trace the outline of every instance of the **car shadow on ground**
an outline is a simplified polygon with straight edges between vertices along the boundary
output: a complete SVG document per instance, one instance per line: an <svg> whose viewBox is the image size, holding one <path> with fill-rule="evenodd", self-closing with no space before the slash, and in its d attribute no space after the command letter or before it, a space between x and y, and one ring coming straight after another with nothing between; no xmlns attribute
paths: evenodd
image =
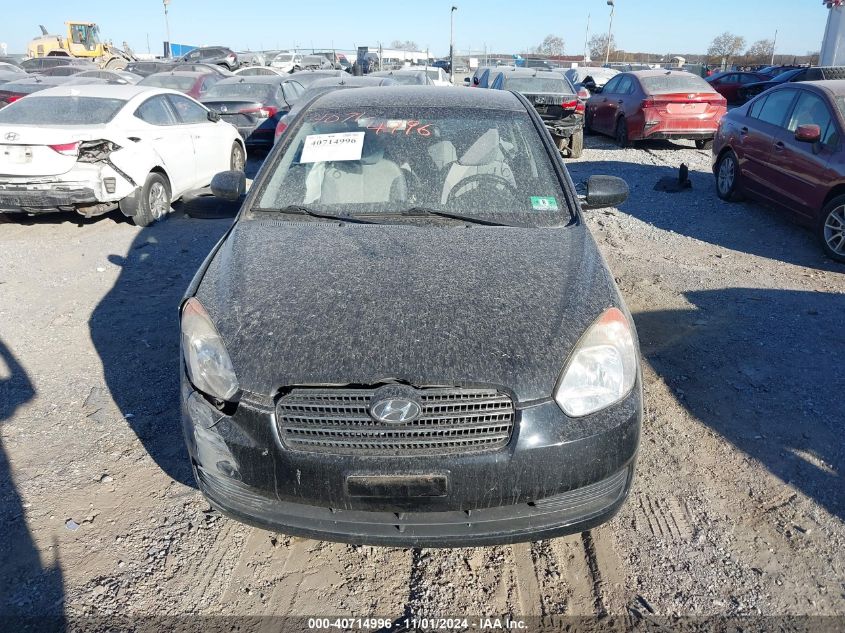
<svg viewBox="0 0 845 633"><path fill-rule="evenodd" d="M228 229L237 210L237 204L217 202L225 207L216 220L201 220L188 217L180 210L139 232L126 253L109 255L109 260L121 268L117 281L96 307L89 321L91 338L102 363L106 383L113 399L150 456L169 477L186 485L195 487L182 436L178 399L179 377L179 339L178 306L183 295L198 268L215 244Z"/></svg>
<svg viewBox="0 0 845 633"><path fill-rule="evenodd" d="M843 272L845 266L826 257L820 241L815 232L794 222L787 213L750 201L739 203L727 203L717 197L713 175L709 172L689 171L689 177L692 187L676 193L656 191L655 186L661 179L676 180L679 172L678 168L664 165L638 164L622 161L580 161L566 164L575 183L585 182L590 175L601 174L617 176L626 180L630 188L630 197L620 208L623 212L660 229L673 232L729 249L784 262L824 270Z"/></svg>
<svg viewBox="0 0 845 633"><path fill-rule="evenodd" d="M694 307L688 309L634 314L644 357L672 389L681 403L697 418L782 480L811 498L840 519L845 519L845 487L841 486L845 468L845 444L841 441L845 425L842 406L845 378L841 368L845 337L840 318L845 311L845 294L740 288L722 290L689 292L685 296Z"/></svg>
<svg viewBox="0 0 845 633"><path fill-rule="evenodd" d="M15 485L10 462L0 437L0 522L3 526L0 541L0 623L0 629L12 631L45 630L55 631L64 629L64 592L62 571L56 559L50 564L42 563L39 551L28 528L22 498ZM11 419L17 410L35 397L35 388L27 374L8 347L0 339L0 424ZM53 551L56 557L58 549L54 546Z"/></svg>

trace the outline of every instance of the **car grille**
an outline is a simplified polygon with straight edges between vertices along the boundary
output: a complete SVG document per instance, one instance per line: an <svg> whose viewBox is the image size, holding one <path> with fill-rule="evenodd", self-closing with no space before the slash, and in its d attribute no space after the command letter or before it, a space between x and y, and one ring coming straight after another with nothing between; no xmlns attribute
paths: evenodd
<svg viewBox="0 0 845 633"><path fill-rule="evenodd" d="M414 454L440 454L478 452L499 449L509 442L514 424L514 406L509 396L490 389L422 389L414 391L423 411L418 418L409 422L396 424L376 421L368 415L369 407L375 389L315 389L297 388L281 398L277 406L277 418L281 436L286 446L295 450L341 454L399 455Z"/></svg>

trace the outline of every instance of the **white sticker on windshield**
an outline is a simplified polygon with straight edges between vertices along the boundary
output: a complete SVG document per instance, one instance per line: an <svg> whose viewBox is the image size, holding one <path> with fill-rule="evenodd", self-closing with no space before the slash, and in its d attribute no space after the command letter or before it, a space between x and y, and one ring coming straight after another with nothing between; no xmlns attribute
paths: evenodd
<svg viewBox="0 0 845 633"><path fill-rule="evenodd" d="M336 133L312 135L306 136L304 143L300 163L308 163L335 161L347 161L360 160L362 155L365 132L346 132L342 133Z"/></svg>

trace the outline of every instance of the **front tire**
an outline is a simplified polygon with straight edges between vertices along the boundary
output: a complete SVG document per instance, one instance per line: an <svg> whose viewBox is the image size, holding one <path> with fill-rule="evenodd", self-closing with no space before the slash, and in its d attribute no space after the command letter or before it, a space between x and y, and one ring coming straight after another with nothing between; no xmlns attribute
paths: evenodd
<svg viewBox="0 0 845 633"><path fill-rule="evenodd" d="M233 144L230 157L230 169L233 171L244 171L246 159L245 158L245 152L241 144L236 141Z"/></svg>
<svg viewBox="0 0 845 633"><path fill-rule="evenodd" d="M738 161L733 151L729 150L720 157L716 167L716 181L717 195L723 200L731 202L740 200L739 189L739 185L740 175Z"/></svg>
<svg viewBox="0 0 845 633"><path fill-rule="evenodd" d="M171 194L168 181L161 173L151 172L148 176L142 188L139 203L133 221L137 226L145 227L164 217L170 212Z"/></svg>
<svg viewBox="0 0 845 633"><path fill-rule="evenodd" d="M819 225L819 233L825 253L830 258L840 262L845 262L845 196L838 196L825 205Z"/></svg>

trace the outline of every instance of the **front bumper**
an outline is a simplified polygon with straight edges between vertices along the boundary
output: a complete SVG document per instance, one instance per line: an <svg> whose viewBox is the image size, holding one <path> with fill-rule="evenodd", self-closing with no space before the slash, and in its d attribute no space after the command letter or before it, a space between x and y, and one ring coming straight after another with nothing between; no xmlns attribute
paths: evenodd
<svg viewBox="0 0 845 633"><path fill-rule="evenodd" d="M230 416L209 405L183 378L182 407L185 436L198 485L213 506L242 522L285 533L335 541L408 547L444 547L512 543L576 533L607 521L622 506L630 488L641 428L642 399L640 382L625 400L604 411L578 419L567 418L552 400L518 408L513 438L505 449L478 453L394 457L313 453L291 450L283 444L276 426L274 404L249 395ZM435 476L447 479L446 493L439 496L366 497L349 495L348 477L398 476Z"/></svg>

